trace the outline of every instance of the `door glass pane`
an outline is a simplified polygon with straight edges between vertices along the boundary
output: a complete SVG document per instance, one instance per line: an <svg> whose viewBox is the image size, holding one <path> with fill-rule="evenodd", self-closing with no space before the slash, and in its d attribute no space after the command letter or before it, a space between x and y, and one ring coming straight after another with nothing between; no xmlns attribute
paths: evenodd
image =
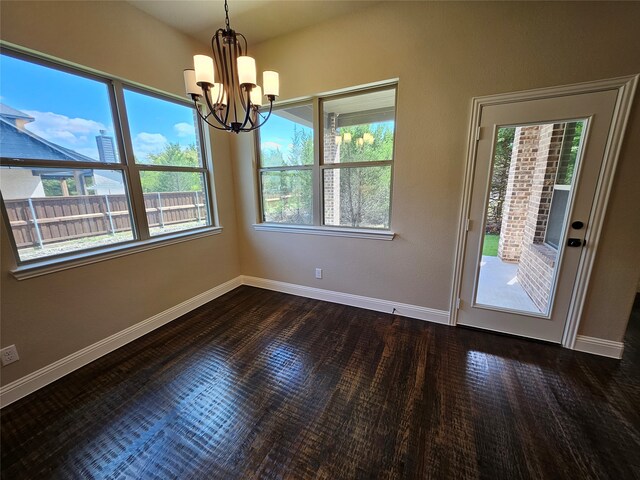
<svg viewBox="0 0 640 480"><path fill-rule="evenodd" d="M208 201L204 186L204 173L198 172L154 171L141 171L140 176L143 189L145 206L150 235L154 236L211 225L211 221L208 214L209 210Z"/></svg>
<svg viewBox="0 0 640 480"><path fill-rule="evenodd" d="M295 224L312 224L312 170L298 170L266 171L261 173L263 216L263 222L271 222Z"/></svg>
<svg viewBox="0 0 640 480"><path fill-rule="evenodd" d="M106 83L3 54L0 57L0 83L2 90L0 101L0 156L7 158L114 163L120 162L115 136L109 91Z"/></svg>
<svg viewBox="0 0 640 480"><path fill-rule="evenodd" d="M260 154L260 167L266 167L312 165L314 160L313 111L311 104L303 104L274 110L269 119L259 130Z"/></svg>
<svg viewBox="0 0 640 480"><path fill-rule="evenodd" d="M389 229L391 166L352 167L346 168L328 168L324 170L324 224L338 226Z"/></svg>
<svg viewBox="0 0 640 480"><path fill-rule="evenodd" d="M202 167L201 152L196 118L197 114L194 108L150 95L125 89L124 94L133 149L136 163L143 164L194 167Z"/></svg>
<svg viewBox="0 0 640 480"><path fill-rule="evenodd" d="M28 167L4 167L0 168L0 186L8 217L21 261L33 260L133 240L129 202L122 172L118 170Z"/></svg>
<svg viewBox="0 0 640 480"><path fill-rule="evenodd" d="M324 164L337 163L384 161L393 160L393 152L395 117L395 88L386 90L348 96L322 102L324 126Z"/></svg>
<svg viewBox="0 0 640 480"><path fill-rule="evenodd" d="M579 160L583 134L584 121L497 128L488 200L485 212L485 226L476 295L476 304L546 316L551 308L561 248L564 243L568 210L575 182L574 172Z"/></svg>

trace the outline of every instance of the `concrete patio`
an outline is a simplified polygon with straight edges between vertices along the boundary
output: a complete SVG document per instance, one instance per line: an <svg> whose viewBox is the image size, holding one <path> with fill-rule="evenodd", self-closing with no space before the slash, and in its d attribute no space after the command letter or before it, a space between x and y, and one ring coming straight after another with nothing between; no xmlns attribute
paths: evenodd
<svg viewBox="0 0 640 480"><path fill-rule="evenodd" d="M542 313L539 309L533 302L518 281L517 277L518 263L505 263L496 256L482 256L477 297L476 302L479 304L528 312L537 314Z"/></svg>

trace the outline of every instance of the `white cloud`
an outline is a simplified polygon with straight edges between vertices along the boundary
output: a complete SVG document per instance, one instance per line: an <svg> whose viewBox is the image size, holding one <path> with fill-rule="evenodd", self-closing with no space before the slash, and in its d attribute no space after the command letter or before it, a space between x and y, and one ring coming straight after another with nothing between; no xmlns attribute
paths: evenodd
<svg viewBox="0 0 640 480"><path fill-rule="evenodd" d="M140 132L133 140L134 151L137 157L145 158L150 154L160 153L168 143L167 138L161 134L157 133Z"/></svg>
<svg viewBox="0 0 640 480"><path fill-rule="evenodd" d="M97 121L81 118L72 118L51 112L29 111L24 112L35 118L35 121L27 124L26 128L30 131L50 141L70 148L79 147L87 147L91 142L95 142L94 137L99 134L100 130L106 130L105 125Z"/></svg>
<svg viewBox="0 0 640 480"><path fill-rule="evenodd" d="M195 134L195 127L185 122L181 122L174 125L173 128L176 133L178 137L193 137Z"/></svg>
<svg viewBox="0 0 640 480"><path fill-rule="evenodd" d="M266 150L278 150L282 151L284 147L280 144L276 142L271 141L261 142L261 149Z"/></svg>

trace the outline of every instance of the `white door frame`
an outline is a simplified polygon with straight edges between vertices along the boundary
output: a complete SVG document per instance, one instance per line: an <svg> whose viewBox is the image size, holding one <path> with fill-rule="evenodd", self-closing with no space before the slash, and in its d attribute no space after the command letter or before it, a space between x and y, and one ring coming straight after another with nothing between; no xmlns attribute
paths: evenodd
<svg viewBox="0 0 640 480"><path fill-rule="evenodd" d="M605 150L601 172L589 218L589 225L585 237L588 247L584 249L579 263L575 285L561 344L566 348L574 349L579 326L602 229L623 139L640 74L628 76L564 86L530 90L512 93L491 95L473 98L468 141L468 150L458 228L457 243L450 309L450 325L456 326L458 318L458 309L466 244L467 231L469 224L469 214L475 167L477 141L482 133L479 127L483 107L502 104L617 89L618 93L610 131Z"/></svg>

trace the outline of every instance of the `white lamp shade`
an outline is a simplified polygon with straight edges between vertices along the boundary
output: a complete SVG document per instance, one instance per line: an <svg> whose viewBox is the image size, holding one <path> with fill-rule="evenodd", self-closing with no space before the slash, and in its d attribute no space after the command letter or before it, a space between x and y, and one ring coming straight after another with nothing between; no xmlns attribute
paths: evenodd
<svg viewBox="0 0 640 480"><path fill-rule="evenodd" d="M345 132L343 136L344 143L350 143L352 139L352 134L349 132Z"/></svg>
<svg viewBox="0 0 640 480"><path fill-rule="evenodd" d="M247 84L256 85L257 81L256 66L255 60L251 57L247 56L238 56L237 59L238 76L238 80L240 85Z"/></svg>
<svg viewBox="0 0 640 480"><path fill-rule="evenodd" d="M278 96L279 94L279 74L274 71L263 71L263 79L264 91L265 95L269 95Z"/></svg>
<svg viewBox="0 0 640 480"><path fill-rule="evenodd" d="M214 63L212 58L205 55L194 55L195 79L196 83L199 85L206 83L210 84L214 84Z"/></svg>
<svg viewBox="0 0 640 480"><path fill-rule="evenodd" d="M192 69L184 69L184 76L185 90L187 95L201 95L202 91L196 83L195 78L195 71Z"/></svg>
<svg viewBox="0 0 640 480"><path fill-rule="evenodd" d="M364 143L365 143L370 145L374 143L374 137L371 133L367 132L363 134Z"/></svg>
<svg viewBox="0 0 640 480"><path fill-rule="evenodd" d="M364 142L364 139L362 138L358 138L356 141L357 146L363 146Z"/></svg>
<svg viewBox="0 0 640 480"><path fill-rule="evenodd" d="M250 97L250 103L256 106L261 106L263 105L262 98L262 89L260 86L256 86L251 90Z"/></svg>
<svg viewBox="0 0 640 480"><path fill-rule="evenodd" d="M214 83L211 89L211 99L214 104L218 104L227 105L227 99L226 92L223 88L222 84L218 83Z"/></svg>

